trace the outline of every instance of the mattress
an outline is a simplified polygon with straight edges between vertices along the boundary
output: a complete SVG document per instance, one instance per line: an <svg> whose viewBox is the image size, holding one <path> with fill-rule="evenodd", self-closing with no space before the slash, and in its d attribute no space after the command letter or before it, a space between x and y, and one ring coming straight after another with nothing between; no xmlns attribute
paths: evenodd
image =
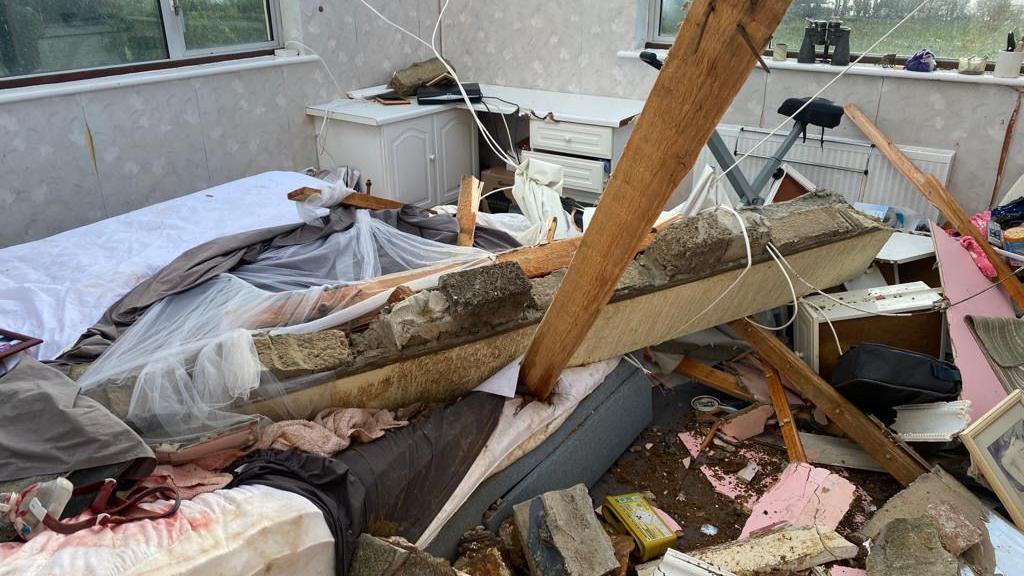
<svg viewBox="0 0 1024 576"><path fill-rule="evenodd" d="M295 204L287 199L287 193L302 186L323 188L322 181L293 172L267 172L200 191L32 242L0 249L0 327L45 340L33 353L41 360L53 359L74 343L83 332L94 324L107 309L131 289L154 274L185 251L219 237L257 229L303 223Z"/></svg>
<svg viewBox="0 0 1024 576"><path fill-rule="evenodd" d="M323 515L313 503L298 495L268 487L252 485L203 494L182 503L180 511L170 518L89 529L67 536L47 531L28 542L0 544L0 576L37 576L48 575L113 576L145 574L149 576L224 576L229 575L326 576L334 574L334 541Z"/></svg>

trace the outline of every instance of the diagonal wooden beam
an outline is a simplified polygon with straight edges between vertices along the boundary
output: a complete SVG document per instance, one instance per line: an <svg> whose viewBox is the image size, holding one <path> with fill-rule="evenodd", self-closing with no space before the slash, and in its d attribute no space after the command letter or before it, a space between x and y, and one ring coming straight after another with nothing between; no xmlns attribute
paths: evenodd
<svg viewBox="0 0 1024 576"><path fill-rule="evenodd" d="M800 439L798 430L790 408L788 399L779 374L778 370L770 365L764 364L764 373L773 407L775 411L790 462L806 463L808 460Z"/></svg>
<svg viewBox="0 0 1024 576"><path fill-rule="evenodd" d="M903 485L908 485L928 470L920 461L917 456L847 400L817 374L801 359L772 334L744 320L738 320L730 323L731 327L753 347L758 357L780 373L786 376L794 391L825 412L828 418L839 426L849 438L858 444Z"/></svg>
<svg viewBox="0 0 1024 576"><path fill-rule="evenodd" d="M519 377L536 397L547 398L561 373L614 292L615 285L679 182L692 168L700 152L752 70L755 58L736 28L742 25L753 45L765 45L792 1L788 0L695 0L650 94L636 126L563 281L528 350Z"/></svg>
<svg viewBox="0 0 1024 576"><path fill-rule="evenodd" d="M1003 290L1014 302L1018 308L1024 309L1024 288L1002 256L998 255L988 242L987 237L980 232L942 183L932 175L925 173L912 162L859 107L853 104L846 104L845 109L847 117L867 136L898 171L906 177L961 235L973 238L995 269Z"/></svg>

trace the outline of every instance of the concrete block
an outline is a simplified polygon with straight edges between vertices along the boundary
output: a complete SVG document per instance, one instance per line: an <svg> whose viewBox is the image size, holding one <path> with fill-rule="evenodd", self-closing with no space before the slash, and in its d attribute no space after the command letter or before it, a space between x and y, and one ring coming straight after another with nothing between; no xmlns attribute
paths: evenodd
<svg viewBox="0 0 1024 576"><path fill-rule="evenodd" d="M530 282L518 264L513 262L507 262L441 275L438 286L439 292L444 295L450 307L449 312L457 322L465 319L496 325L521 318L528 307L534 304Z"/></svg>
<svg viewBox="0 0 1024 576"><path fill-rule="evenodd" d="M783 573L804 571L825 563L849 559L857 555L859 548L843 538L834 531L813 527L783 530L689 553L694 557L717 567L734 573L738 576L751 576L767 573Z"/></svg>
<svg viewBox="0 0 1024 576"><path fill-rule="evenodd" d="M959 576L959 564L956 557L943 548L934 524L929 518L921 518L902 518L894 520L885 526L879 538L874 544L867 559L867 568L868 576L905 576L911 574L918 576Z"/></svg>
<svg viewBox="0 0 1024 576"><path fill-rule="evenodd" d="M949 504L941 503L932 503L927 506L926 515L933 523L937 530L940 541L945 549L955 556L959 556L982 540L982 532L968 521L961 512Z"/></svg>
<svg viewBox="0 0 1024 576"><path fill-rule="evenodd" d="M465 576L462 572L455 569L446 561L432 556L418 549L410 543L400 538L381 539L364 533L360 537L349 571L350 576Z"/></svg>
<svg viewBox="0 0 1024 576"><path fill-rule="evenodd" d="M593 503L585 486L580 484L568 489L547 493L514 506L513 516L532 576L603 576L620 568L611 540L600 524L593 510Z"/></svg>

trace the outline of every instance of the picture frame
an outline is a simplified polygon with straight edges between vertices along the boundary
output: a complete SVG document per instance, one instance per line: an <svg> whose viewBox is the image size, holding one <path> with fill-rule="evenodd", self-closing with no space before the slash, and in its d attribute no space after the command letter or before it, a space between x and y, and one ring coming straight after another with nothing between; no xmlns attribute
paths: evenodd
<svg viewBox="0 0 1024 576"><path fill-rule="evenodd" d="M41 344L43 340L35 338L0 328L0 359L8 357Z"/></svg>
<svg viewBox="0 0 1024 576"><path fill-rule="evenodd" d="M969 451L973 462L1005 507L1018 528L1024 529L1024 391L1015 390L996 406L962 432L960 438Z"/></svg>

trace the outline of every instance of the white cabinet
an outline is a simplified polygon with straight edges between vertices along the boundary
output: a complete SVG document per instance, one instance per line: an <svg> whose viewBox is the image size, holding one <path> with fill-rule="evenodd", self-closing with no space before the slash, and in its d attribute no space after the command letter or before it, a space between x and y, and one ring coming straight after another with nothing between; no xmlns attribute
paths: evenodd
<svg viewBox="0 0 1024 576"><path fill-rule="evenodd" d="M457 108L410 105L386 106L365 100L339 100L325 105L308 107L306 113L312 115L317 129L318 157L320 168L325 169L347 164L362 171L364 180L373 181L372 194L423 207L456 203L462 176L478 174L477 133L469 111Z"/></svg>

